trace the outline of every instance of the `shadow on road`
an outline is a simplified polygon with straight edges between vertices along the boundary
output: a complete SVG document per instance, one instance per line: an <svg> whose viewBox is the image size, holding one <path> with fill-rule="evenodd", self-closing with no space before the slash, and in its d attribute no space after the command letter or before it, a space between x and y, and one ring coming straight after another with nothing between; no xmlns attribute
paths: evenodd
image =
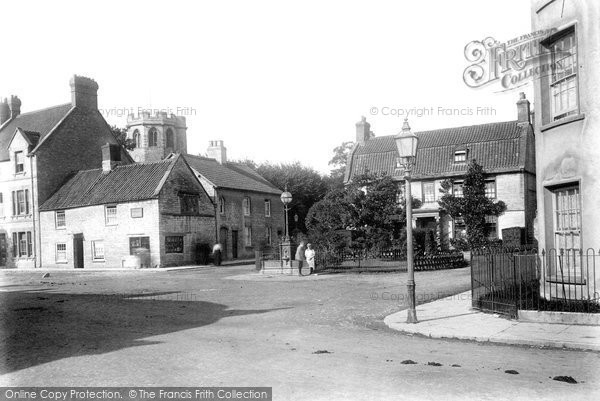
<svg viewBox="0 0 600 401"><path fill-rule="evenodd" d="M105 353L125 348L160 343L143 338L209 325L226 317L259 314L280 309L244 310L229 310L226 305L197 300L195 295L173 292L106 295L90 294L65 294L37 291L0 292L0 375L64 358Z"/></svg>

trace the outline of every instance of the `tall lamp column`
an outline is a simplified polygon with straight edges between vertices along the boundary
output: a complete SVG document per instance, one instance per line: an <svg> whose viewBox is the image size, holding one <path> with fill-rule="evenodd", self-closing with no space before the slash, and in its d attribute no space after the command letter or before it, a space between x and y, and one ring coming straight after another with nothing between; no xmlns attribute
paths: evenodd
<svg viewBox="0 0 600 401"><path fill-rule="evenodd" d="M405 119L401 132L394 137L399 156L399 163L403 170L403 177L405 181L406 215L407 260L407 268L408 272L407 283L408 307L407 314L407 323L418 323L416 312L416 302L415 291L416 287L414 277L413 239L412 226L412 201L410 181L411 179L411 172L416 160L418 137L412 133L407 119Z"/></svg>

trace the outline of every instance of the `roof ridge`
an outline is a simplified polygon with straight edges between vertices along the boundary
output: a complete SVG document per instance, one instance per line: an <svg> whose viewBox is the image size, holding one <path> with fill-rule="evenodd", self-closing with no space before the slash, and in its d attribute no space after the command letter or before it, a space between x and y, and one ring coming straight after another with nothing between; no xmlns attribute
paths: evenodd
<svg viewBox="0 0 600 401"><path fill-rule="evenodd" d="M25 116L27 115L41 112L46 111L57 108L67 106L67 105L71 106L71 102L48 107L40 109L29 111L30 112L20 113L20 114L15 117L18 118L21 116Z"/></svg>

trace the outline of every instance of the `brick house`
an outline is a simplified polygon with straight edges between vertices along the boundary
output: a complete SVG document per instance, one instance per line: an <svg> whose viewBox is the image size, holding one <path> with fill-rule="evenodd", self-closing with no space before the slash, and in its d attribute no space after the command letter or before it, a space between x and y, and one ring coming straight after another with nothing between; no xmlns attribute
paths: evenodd
<svg viewBox="0 0 600 401"><path fill-rule="evenodd" d="M176 155L167 160L153 163L118 165L120 146L106 144L103 148L103 168L80 171L68 181L40 207L40 216L42 236L41 249L43 267L67 268L100 268L131 267L132 255L138 255L142 264L147 267L159 267L196 263L199 256L197 252L199 243L209 246L215 241L214 207L210 198L198 181L183 157Z"/></svg>
<svg viewBox="0 0 600 401"><path fill-rule="evenodd" d="M216 235L223 247L223 254L226 259L247 258L254 258L256 250L261 250L276 245L284 233L284 212L280 197L282 191L274 186L249 167L239 163L228 162L223 141L210 141L207 157L183 155L212 199L215 205L216 227Z"/></svg>
<svg viewBox="0 0 600 401"><path fill-rule="evenodd" d="M531 0L532 30L550 32L549 36L539 39L539 47L548 57L540 57L536 66L542 68L552 65L551 73L533 79L536 105L535 121L537 176L538 229L537 234L540 250L545 250L548 255L542 279L546 294L553 292L558 297L580 298L585 294L598 300L598 289L600 285L600 275L597 271L597 256L581 257L579 252L596 254L600 243L600 215L597 208L600 203L600 166L598 159L600 140L600 36L598 28L600 12L597 2L580 0L565 2L545 0Z"/></svg>
<svg viewBox="0 0 600 401"><path fill-rule="evenodd" d="M444 248L448 246L451 239L465 236L465 227L462 221L453 219L440 210L438 203L442 181L451 178L455 192L462 192L462 182L469 160L476 159L487 173L486 190L490 198L501 200L507 204L507 211L497 218L490 217L488 224L489 238L502 238L502 228L515 227L524 227L529 237L533 236L533 222L536 207L534 137L530 117L529 101L522 95L517 104L518 120L419 132L414 133L419 137L416 163L412 172L411 190L414 197L422 201L422 206L413 210L413 227L434 231L438 243ZM388 174L398 180L404 180L395 173L398 154L393 136L371 137L370 124L364 118L356 124L356 143L349 156L345 178L346 183L357 175L366 172Z"/></svg>
<svg viewBox="0 0 600 401"><path fill-rule="evenodd" d="M21 100L16 96L0 101L0 267L32 268L41 266L39 255L41 230L39 208L60 186L69 175L78 170L102 167L101 146L106 143L117 144L109 126L99 111L97 105L98 83L88 78L75 76L70 80L72 102L31 112L21 113ZM121 163L134 162L124 149L119 148Z"/></svg>

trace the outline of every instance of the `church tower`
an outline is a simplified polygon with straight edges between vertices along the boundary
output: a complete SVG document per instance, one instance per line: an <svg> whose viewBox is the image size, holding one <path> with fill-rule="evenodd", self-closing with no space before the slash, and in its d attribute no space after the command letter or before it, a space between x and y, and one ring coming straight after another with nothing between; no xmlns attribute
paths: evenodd
<svg viewBox="0 0 600 401"><path fill-rule="evenodd" d="M132 140L135 145L135 149L128 151L136 162L154 162L162 160L171 153L187 153L187 130L185 117L158 111L153 114L149 112L143 112L138 115L130 114L127 119L127 138Z"/></svg>

